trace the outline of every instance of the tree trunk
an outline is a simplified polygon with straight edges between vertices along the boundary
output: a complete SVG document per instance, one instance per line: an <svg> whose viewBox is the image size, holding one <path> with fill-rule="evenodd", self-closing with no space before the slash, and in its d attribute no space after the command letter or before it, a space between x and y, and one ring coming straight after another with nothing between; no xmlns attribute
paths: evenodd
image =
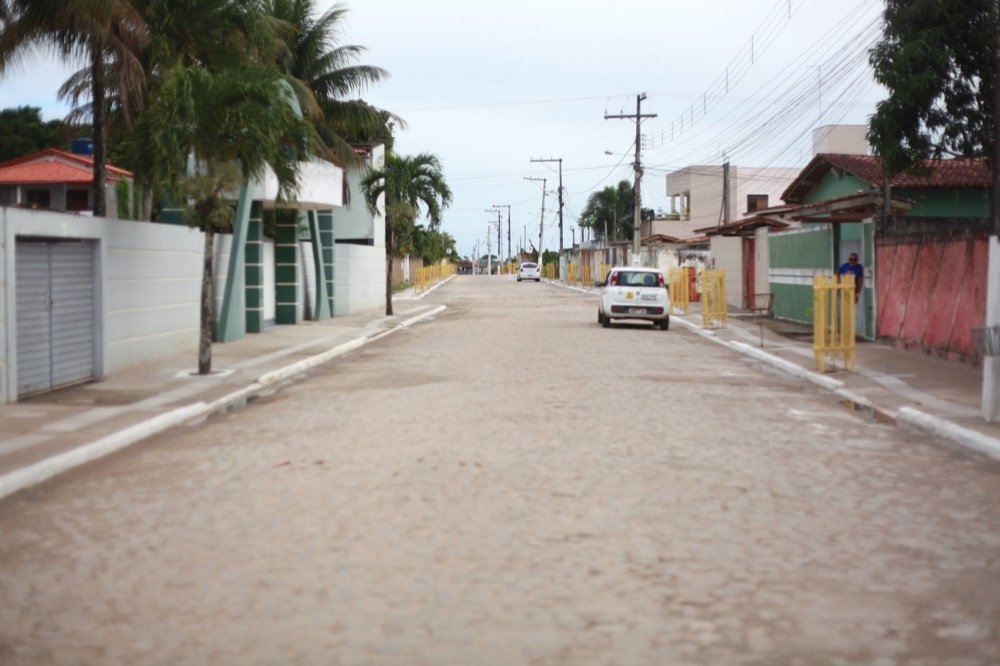
<svg viewBox="0 0 1000 666"><path fill-rule="evenodd" d="M106 217L106 148L104 139L105 109L105 73L103 57L103 50L99 42L92 47L91 58L92 81L93 145L93 216L98 217Z"/></svg>
<svg viewBox="0 0 1000 666"><path fill-rule="evenodd" d="M385 313L388 317L393 315L392 295L392 268L394 253L392 250L392 232L387 223L386 228L386 309Z"/></svg>
<svg viewBox="0 0 1000 666"><path fill-rule="evenodd" d="M212 279L213 275L214 228L210 223L205 229L205 242L203 254L203 267L200 316L200 333L198 367L198 373L203 376L211 373L213 331L214 323L214 302Z"/></svg>

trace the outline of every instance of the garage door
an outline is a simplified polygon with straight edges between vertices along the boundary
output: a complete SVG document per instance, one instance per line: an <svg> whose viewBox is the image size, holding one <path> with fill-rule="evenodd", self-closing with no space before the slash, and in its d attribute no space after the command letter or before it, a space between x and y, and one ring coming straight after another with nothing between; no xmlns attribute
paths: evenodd
<svg viewBox="0 0 1000 666"><path fill-rule="evenodd" d="M19 397L91 379L94 374L94 243L87 242L31 241L18 240L16 246L17 383Z"/></svg>

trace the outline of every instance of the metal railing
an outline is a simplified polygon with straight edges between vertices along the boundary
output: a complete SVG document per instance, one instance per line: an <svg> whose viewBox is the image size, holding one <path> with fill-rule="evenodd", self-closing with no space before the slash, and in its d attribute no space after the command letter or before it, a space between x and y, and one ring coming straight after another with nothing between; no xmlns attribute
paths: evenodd
<svg viewBox="0 0 1000 666"><path fill-rule="evenodd" d="M841 282L840 276L831 276L817 275L814 279L814 309L813 313L815 366L817 371L824 372L828 370L828 362L832 362L834 370L839 359L847 370L854 368L856 354L855 321L855 281L853 275Z"/></svg>
<svg viewBox="0 0 1000 666"><path fill-rule="evenodd" d="M677 268L671 270L669 274L669 289L672 311L677 313L688 314L690 302L689 276L689 272L687 268Z"/></svg>
<svg viewBox="0 0 1000 666"><path fill-rule="evenodd" d="M710 271L703 271L701 275L703 328L722 328L728 325L728 310L726 300L726 277L724 269Z"/></svg>
<svg viewBox="0 0 1000 666"><path fill-rule="evenodd" d="M456 273L456 265L448 263L424 267L417 269L414 282L414 286L417 291L423 291L437 283Z"/></svg>
<svg viewBox="0 0 1000 666"><path fill-rule="evenodd" d="M557 265L550 263L543 266L542 274L544 278L549 279L556 279Z"/></svg>

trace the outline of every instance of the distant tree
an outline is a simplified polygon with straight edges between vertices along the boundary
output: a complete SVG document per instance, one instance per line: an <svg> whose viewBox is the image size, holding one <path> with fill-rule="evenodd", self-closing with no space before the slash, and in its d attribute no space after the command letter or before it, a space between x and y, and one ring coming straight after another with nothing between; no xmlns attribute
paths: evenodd
<svg viewBox="0 0 1000 666"><path fill-rule="evenodd" d="M995 141L994 94L998 85L997 48L1000 30L996 0L885 0L883 37L869 53L876 80L888 89L889 96L879 103L869 123L869 140L890 175L920 164L923 159L956 156L987 157Z"/></svg>
<svg viewBox="0 0 1000 666"><path fill-rule="evenodd" d="M438 229L428 228L418 225L414 230L410 254L414 254L420 257L425 265L433 265L445 259L453 262L457 260L458 255L455 245L455 239L449 234Z"/></svg>
<svg viewBox="0 0 1000 666"><path fill-rule="evenodd" d="M421 205L426 212L430 228L435 229L440 224L443 210L451 203L452 194L443 176L441 163L436 156L424 152L413 156L397 156L388 152L383 168L369 171L361 183L368 209L375 215L378 211L381 198L385 220L386 274L386 315L393 315L391 275L393 258L401 255L411 244L416 221L421 215Z"/></svg>
<svg viewBox="0 0 1000 666"><path fill-rule="evenodd" d="M0 110L0 162L49 148L60 147L60 121L44 122L41 117L41 109L37 107L22 106Z"/></svg>
<svg viewBox="0 0 1000 666"><path fill-rule="evenodd" d="M616 185L607 187L590 195L579 220L580 226L592 229L597 238L622 239L631 237L633 227L634 203L632 183L623 179Z"/></svg>

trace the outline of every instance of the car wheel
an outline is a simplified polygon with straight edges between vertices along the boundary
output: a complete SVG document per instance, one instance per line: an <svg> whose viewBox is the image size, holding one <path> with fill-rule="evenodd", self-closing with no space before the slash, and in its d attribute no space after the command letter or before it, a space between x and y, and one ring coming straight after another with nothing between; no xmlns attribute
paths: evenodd
<svg viewBox="0 0 1000 666"><path fill-rule="evenodd" d="M611 318L608 316L604 316L602 321L601 323L604 328L610 328L611 324Z"/></svg>
<svg viewBox="0 0 1000 666"><path fill-rule="evenodd" d="M669 317L665 318L659 322L659 325L662 330L668 330L669 328Z"/></svg>
<svg viewBox="0 0 1000 666"><path fill-rule="evenodd" d="M535 280L536 282L540 282L540 278L536 278Z"/></svg>
<svg viewBox="0 0 1000 666"><path fill-rule="evenodd" d="M517 279L517 282L520 282L521 280L521 279L519 276Z"/></svg>
<svg viewBox="0 0 1000 666"><path fill-rule="evenodd" d="M604 319L603 315L600 310L598 310L597 315L597 320L599 324L603 324Z"/></svg>

